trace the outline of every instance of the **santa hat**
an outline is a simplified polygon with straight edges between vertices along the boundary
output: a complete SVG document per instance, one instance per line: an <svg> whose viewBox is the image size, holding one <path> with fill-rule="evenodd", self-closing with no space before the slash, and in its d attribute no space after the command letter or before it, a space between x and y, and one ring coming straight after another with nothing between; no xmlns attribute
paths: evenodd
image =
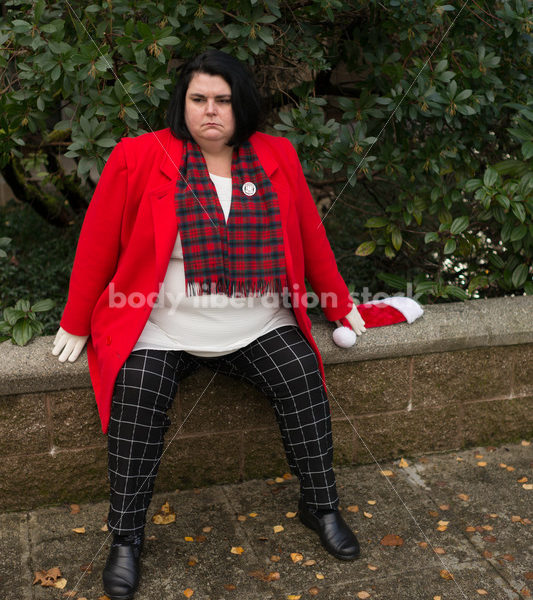
<svg viewBox="0 0 533 600"><path fill-rule="evenodd" d="M365 323L365 328L369 328L390 325L402 322L406 322L411 323L423 314L423 309L416 301L410 298L399 296L385 298L382 300L376 300L357 305L356 307ZM356 336L349 323L345 317L336 322L338 326L333 333L333 340L338 346L347 348L355 344Z"/></svg>

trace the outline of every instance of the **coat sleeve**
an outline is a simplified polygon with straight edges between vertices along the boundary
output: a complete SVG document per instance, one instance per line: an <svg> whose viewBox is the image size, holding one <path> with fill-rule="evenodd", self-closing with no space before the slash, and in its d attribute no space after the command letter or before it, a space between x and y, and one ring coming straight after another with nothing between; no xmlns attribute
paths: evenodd
<svg viewBox="0 0 533 600"><path fill-rule="evenodd" d="M353 306L353 302L348 289L338 269L334 254L328 241L325 229L305 178L301 164L291 141L287 140L287 153L291 160L295 194L302 238L306 276L314 291L319 297L321 307L327 319L332 321L340 319L348 314Z"/></svg>
<svg viewBox="0 0 533 600"><path fill-rule="evenodd" d="M90 335L90 323L92 313L98 299L115 273L119 254L122 217L128 191L127 168L123 144L121 140L113 150L105 165L84 219L78 243L70 279L68 297L60 324L66 331L74 335Z"/></svg>

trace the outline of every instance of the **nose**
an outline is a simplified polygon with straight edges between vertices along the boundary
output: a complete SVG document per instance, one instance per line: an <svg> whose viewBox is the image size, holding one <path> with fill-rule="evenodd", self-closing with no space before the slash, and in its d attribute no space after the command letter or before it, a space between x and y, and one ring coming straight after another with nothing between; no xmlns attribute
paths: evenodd
<svg viewBox="0 0 533 600"><path fill-rule="evenodd" d="M211 115L216 113L216 103L214 99L208 99L207 102L207 113Z"/></svg>

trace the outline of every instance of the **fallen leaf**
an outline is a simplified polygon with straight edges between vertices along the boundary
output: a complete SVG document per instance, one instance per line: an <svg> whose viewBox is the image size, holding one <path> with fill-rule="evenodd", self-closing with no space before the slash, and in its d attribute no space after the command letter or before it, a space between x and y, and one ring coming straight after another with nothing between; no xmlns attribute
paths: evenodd
<svg viewBox="0 0 533 600"><path fill-rule="evenodd" d="M531 597L531 593L529 589L526 587L524 587L520 592L524 598L529 598Z"/></svg>
<svg viewBox="0 0 533 600"><path fill-rule="evenodd" d="M487 463L484 461L480 461L476 464L478 465L476 466L483 467L487 466Z"/></svg>
<svg viewBox="0 0 533 600"><path fill-rule="evenodd" d="M316 560L313 559L309 559L302 563L305 566L311 566L316 564Z"/></svg>
<svg viewBox="0 0 533 600"><path fill-rule="evenodd" d="M280 556L278 555L272 555L270 558L271 561L274 562L279 562L280 560Z"/></svg>
<svg viewBox="0 0 533 600"><path fill-rule="evenodd" d="M183 595L188 598L193 597L191 596L195 593L194 592L192 589L188 588L183 591Z"/></svg>
<svg viewBox="0 0 533 600"><path fill-rule="evenodd" d="M525 476L517 480L518 483L524 483L528 481L528 478Z"/></svg>
<svg viewBox="0 0 533 600"><path fill-rule="evenodd" d="M441 525L436 528L436 529L441 532L443 532L447 530L447 526L443 525Z"/></svg>
<svg viewBox="0 0 533 600"><path fill-rule="evenodd" d="M511 516L511 521L514 522L519 522L521 521L521 517L516 515L512 515L514 516Z"/></svg>
<svg viewBox="0 0 533 600"><path fill-rule="evenodd" d="M401 458L398 464L399 467L401 468L405 468L409 466L409 463L403 458Z"/></svg>
<svg viewBox="0 0 533 600"><path fill-rule="evenodd" d="M280 573L278 572L269 572L269 573L266 580L268 581L272 581L279 580L280 578Z"/></svg>
<svg viewBox="0 0 533 600"><path fill-rule="evenodd" d="M440 547L436 547L434 550L435 553L441 555L445 554L446 553L445 549Z"/></svg>
<svg viewBox="0 0 533 600"><path fill-rule="evenodd" d="M237 587L233 584L224 584L224 588L229 591L235 590L236 588Z"/></svg>
<svg viewBox="0 0 533 600"><path fill-rule="evenodd" d="M61 573L59 567L53 567L52 569L39 571L34 573L34 579L33 584L39 583L44 587L54 587L55 583L61 578Z"/></svg>
<svg viewBox="0 0 533 600"><path fill-rule="evenodd" d="M107 523L103 525L100 529L102 531L107 532L108 530L108 528Z"/></svg>
<svg viewBox="0 0 533 600"><path fill-rule="evenodd" d="M432 510L430 510L429 509L428 514L433 517L437 517L439 515L438 511Z"/></svg>
<svg viewBox="0 0 533 600"><path fill-rule="evenodd" d="M295 512L287 512L285 516L288 518L293 518L298 514Z"/></svg>
<svg viewBox="0 0 533 600"><path fill-rule="evenodd" d="M492 518L497 518L500 516L496 513L491 513L488 515Z"/></svg>
<svg viewBox="0 0 533 600"><path fill-rule="evenodd" d="M188 542L193 542L194 540L195 539L191 536L186 536L185 535L184 540Z"/></svg>
<svg viewBox="0 0 533 600"><path fill-rule="evenodd" d="M196 542L201 543L205 542L207 538L203 535L197 535L195 539Z"/></svg>
<svg viewBox="0 0 533 600"><path fill-rule="evenodd" d="M435 596L434 595L433 600L442 600L442 597L440 596Z"/></svg>
<svg viewBox="0 0 533 600"><path fill-rule="evenodd" d="M447 504L443 504L439 506L440 510L445 511L449 510L450 506Z"/></svg>
<svg viewBox="0 0 533 600"><path fill-rule="evenodd" d="M504 469L508 466L504 463L499 463L499 467L501 468L505 468Z"/></svg>
<svg viewBox="0 0 533 600"><path fill-rule="evenodd" d="M472 526L467 526L465 529L465 531L470 533L471 532L475 532L476 530L476 528Z"/></svg>
<svg viewBox="0 0 533 600"><path fill-rule="evenodd" d="M315 577L320 580L324 579L324 575L321 573L317 573L316 572Z"/></svg>
<svg viewBox="0 0 533 600"><path fill-rule="evenodd" d="M419 547L424 548L424 549L427 548L428 544L427 542L423 541L418 543Z"/></svg>
<svg viewBox="0 0 533 600"><path fill-rule="evenodd" d="M457 456L456 459L459 463L460 462L464 461L464 458Z"/></svg>
<svg viewBox="0 0 533 600"><path fill-rule="evenodd" d="M484 551L483 552L483 557L486 558L492 558L493 555L491 551L486 550Z"/></svg>
<svg viewBox="0 0 533 600"><path fill-rule="evenodd" d="M522 440L521 443L522 446L528 446L532 443L531 442L526 440Z"/></svg>
<svg viewBox="0 0 533 600"><path fill-rule="evenodd" d="M244 550L242 547L232 547L230 551L231 553L240 555L241 554L245 551Z"/></svg>
<svg viewBox="0 0 533 600"><path fill-rule="evenodd" d="M511 466L507 466L506 469L507 471L511 472L515 471L515 468Z"/></svg>
<svg viewBox="0 0 533 600"><path fill-rule="evenodd" d="M489 525L483 525L482 528L483 530L488 531L492 531L493 529L493 527Z"/></svg>
<svg viewBox="0 0 533 600"><path fill-rule="evenodd" d="M281 525L277 525L273 527L274 534L279 532L284 531L284 527Z"/></svg>
<svg viewBox="0 0 533 600"><path fill-rule="evenodd" d="M487 595L488 593L485 589L479 588L481 589L477 589L476 592L480 595Z"/></svg>
<svg viewBox="0 0 533 600"><path fill-rule="evenodd" d="M157 513L152 516L152 522L157 525L164 525L169 524L176 521L176 515L169 503L165 502Z"/></svg>
<svg viewBox="0 0 533 600"><path fill-rule="evenodd" d="M254 518L258 516L258 513L252 512L247 515L250 516L252 518Z"/></svg>
<svg viewBox="0 0 533 600"><path fill-rule="evenodd" d="M77 504L71 504L70 506L71 512L70 510L70 514L78 514L80 511L80 506Z"/></svg>
<svg viewBox="0 0 533 600"><path fill-rule="evenodd" d="M370 505L375 505L376 503L376 501L374 500L369 500L366 502Z"/></svg>
<svg viewBox="0 0 533 600"><path fill-rule="evenodd" d="M291 559L293 563L299 562L299 561L303 560L303 555L300 553L295 552L290 554Z"/></svg>
<svg viewBox="0 0 533 600"><path fill-rule="evenodd" d="M314 596L318 595L320 590L319 589L318 587L311 587L310 589L309 587L308 593L313 596Z"/></svg>
<svg viewBox="0 0 533 600"><path fill-rule="evenodd" d="M469 500L469 496L468 494L460 493L456 496L458 496L458 498L464 501L468 501Z"/></svg>
<svg viewBox="0 0 533 600"><path fill-rule="evenodd" d="M85 597L78 597L78 600L87 600L87 598Z"/></svg>
<svg viewBox="0 0 533 600"><path fill-rule="evenodd" d="M501 556L503 557L502 558L507 561L511 562L515 560L514 556L511 554L505 554Z"/></svg>
<svg viewBox="0 0 533 600"><path fill-rule="evenodd" d="M528 571L530 572L526 572L524 576L525 576L525 579L529 580L533 580L533 571Z"/></svg>
<svg viewBox="0 0 533 600"><path fill-rule="evenodd" d="M372 518L373 515L371 513L367 512L364 511L363 514L366 518Z"/></svg>
<svg viewBox="0 0 533 600"><path fill-rule="evenodd" d="M205 526L207 527L203 527L202 530L205 533L209 533L212 529L212 527L210 526Z"/></svg>
<svg viewBox="0 0 533 600"><path fill-rule="evenodd" d="M444 520L440 520L439 522L438 520L438 525L441 526L447 526L449 523L449 521Z"/></svg>
<svg viewBox="0 0 533 600"><path fill-rule="evenodd" d="M484 541L492 543L494 543L498 540L493 536L489 535L488 536L484 536L483 539Z"/></svg>
<svg viewBox="0 0 533 600"><path fill-rule="evenodd" d="M98 597L98 600L110 600L110 599L107 595L103 595L103 596Z"/></svg>
<svg viewBox="0 0 533 600"><path fill-rule="evenodd" d="M356 505L350 505L352 506L348 506L347 509L350 512L354 512L354 513L359 511L359 507Z"/></svg>
<svg viewBox="0 0 533 600"><path fill-rule="evenodd" d="M188 561L188 566L195 566L198 562L198 561L197 557L190 557Z"/></svg>
<svg viewBox="0 0 533 600"><path fill-rule="evenodd" d="M92 563L88 563L90 564L85 564L80 566L80 570L83 572L87 573L91 573L92 571Z"/></svg>
<svg viewBox="0 0 533 600"><path fill-rule="evenodd" d="M73 598L77 596L77 594L74 590L70 590L63 593L62 596L66 598Z"/></svg>
<svg viewBox="0 0 533 600"><path fill-rule="evenodd" d="M287 597L288 600L299 600L301 597L301 595L289 594Z"/></svg>
<svg viewBox="0 0 533 600"><path fill-rule="evenodd" d="M373 571L378 570L378 567L374 565L368 564L367 566L369 570Z"/></svg>
<svg viewBox="0 0 533 600"><path fill-rule="evenodd" d="M532 523L532 521L531 520L527 518L524 518L520 521L524 524L531 525Z"/></svg>
<svg viewBox="0 0 533 600"><path fill-rule="evenodd" d="M379 472L384 476L388 477L392 477L394 475L392 471L390 470L383 470Z"/></svg>
<svg viewBox="0 0 533 600"><path fill-rule="evenodd" d="M286 480L282 477L276 477L275 480L276 483L282 483Z"/></svg>
<svg viewBox="0 0 533 600"><path fill-rule="evenodd" d="M57 579L53 585L53 587L57 588L58 589L64 589L67 583L67 579L60 577L62 578Z"/></svg>
<svg viewBox="0 0 533 600"><path fill-rule="evenodd" d="M362 600L370 598L370 594L368 592L364 591L361 591L356 594L356 597Z"/></svg>
<svg viewBox="0 0 533 600"><path fill-rule="evenodd" d="M439 572L441 578L442 578L446 580L453 580L454 578L453 574L452 574L448 571L444 569Z"/></svg>
<svg viewBox="0 0 533 600"><path fill-rule="evenodd" d="M483 455L479 453L477 453L476 455L475 453L475 458L478 459L484 458L483 457Z"/></svg>
<svg viewBox="0 0 533 600"><path fill-rule="evenodd" d="M533 490L533 484L524 483L522 486L525 490Z"/></svg>
<svg viewBox="0 0 533 600"><path fill-rule="evenodd" d="M395 534L389 534L385 536L384 536L381 541L380 543L385 546L402 546L404 542L403 543L403 539L399 536Z"/></svg>
<svg viewBox="0 0 533 600"><path fill-rule="evenodd" d="M237 520L243 522L247 520L247 517L244 515L239 515L237 518Z"/></svg>
<svg viewBox="0 0 533 600"><path fill-rule="evenodd" d="M84 534L86 532L85 527L76 527L78 528L73 528L72 531L78 534Z"/></svg>

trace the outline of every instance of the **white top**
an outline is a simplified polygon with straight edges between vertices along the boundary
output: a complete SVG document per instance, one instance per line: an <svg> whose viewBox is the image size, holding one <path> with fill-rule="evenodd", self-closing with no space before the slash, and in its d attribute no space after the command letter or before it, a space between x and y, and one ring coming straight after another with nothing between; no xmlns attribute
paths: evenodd
<svg viewBox="0 0 533 600"><path fill-rule="evenodd" d="M247 345L259 337L272 330L285 325L296 325L296 321L291 309L283 304L282 296L273 293L258 297L234 298L222 294L191 296L186 296L184 262L180 236L178 232L165 277L156 302L153 307L148 320L133 350L149 349L172 350L184 350L194 355L207 357L228 354ZM209 174L214 184L227 223L231 207L232 179Z"/></svg>

